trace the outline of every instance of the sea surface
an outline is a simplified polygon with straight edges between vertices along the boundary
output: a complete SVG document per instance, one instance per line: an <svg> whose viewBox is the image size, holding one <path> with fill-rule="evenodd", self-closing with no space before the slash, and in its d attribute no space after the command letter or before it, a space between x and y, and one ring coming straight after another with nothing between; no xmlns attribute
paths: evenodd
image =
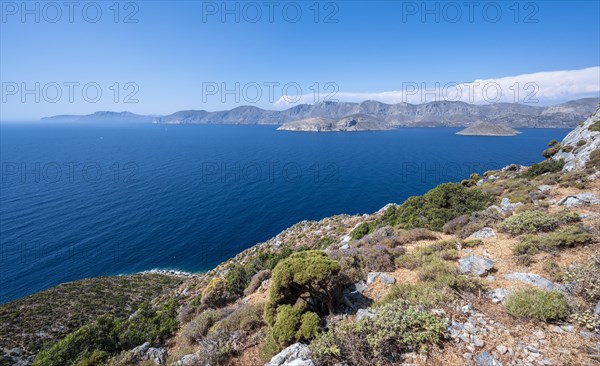
<svg viewBox="0 0 600 366"><path fill-rule="evenodd" d="M564 129L522 129L522 134L512 137L457 136L453 128L410 128L381 132L341 133L305 133L277 131L273 126L191 125L46 125L39 123L2 123L0 127L1 188L0 193L0 302L6 302L64 282L95 276L126 274L152 269L173 269L185 271L201 271L209 269L246 248L268 239L300 220L316 220L339 213L371 213L391 202L400 203L412 195L419 195L441 183L467 178L472 172L481 173L513 163L529 164L542 160L540 153L551 139L561 140L569 131Z"/></svg>

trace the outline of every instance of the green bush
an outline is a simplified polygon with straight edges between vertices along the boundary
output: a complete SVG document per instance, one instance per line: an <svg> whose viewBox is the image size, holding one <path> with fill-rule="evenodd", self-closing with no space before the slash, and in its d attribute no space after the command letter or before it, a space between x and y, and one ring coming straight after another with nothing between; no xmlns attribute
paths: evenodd
<svg viewBox="0 0 600 366"><path fill-rule="evenodd" d="M550 159L539 163L534 164L524 173L520 176L527 178L534 178L543 174L547 173L551 173L558 172L562 170L565 164L563 159L557 160Z"/></svg>
<svg viewBox="0 0 600 366"><path fill-rule="evenodd" d="M572 247L583 246L592 243L594 237L589 232L582 228L578 226L566 226L568 227L561 228L549 234L547 242L549 246L556 248L568 248Z"/></svg>
<svg viewBox="0 0 600 366"><path fill-rule="evenodd" d="M304 251L295 253L278 263L272 274L269 296L269 301L265 309L265 320L270 324L274 324L277 307L284 304L294 305L302 297L311 310L322 315L333 313L337 298L337 285L333 281L334 277L338 274L341 268L339 262L329 259L323 251ZM310 301L305 297L309 295Z"/></svg>
<svg viewBox="0 0 600 366"><path fill-rule="evenodd" d="M600 149L596 149L590 153L590 159L586 165L587 168L600 168Z"/></svg>
<svg viewBox="0 0 600 366"><path fill-rule="evenodd" d="M311 339L318 333L320 318L316 313L308 311L303 313L304 309L298 306L282 305L277 308L277 317L272 329L272 338L282 346L284 346L302 340L306 341Z"/></svg>
<svg viewBox="0 0 600 366"><path fill-rule="evenodd" d="M393 302L400 299L409 305L416 306L422 306L429 308L441 305L446 303L453 298L451 292L446 288L435 287L433 283L420 283L416 284L400 283L402 284L393 285L385 296L378 304L385 304Z"/></svg>
<svg viewBox="0 0 600 366"><path fill-rule="evenodd" d="M177 326L175 301L170 301L157 311L145 303L128 320L122 321L109 316L101 316L94 323L83 326L60 341L39 353L32 365L39 366L69 365L78 363L87 364L124 350L128 350L145 342L157 343L163 341L174 332Z"/></svg>
<svg viewBox="0 0 600 366"><path fill-rule="evenodd" d="M227 281L223 278L218 277L214 277L202 291L202 303L210 307L222 307L231 301L236 297L229 290L229 286Z"/></svg>
<svg viewBox="0 0 600 366"><path fill-rule="evenodd" d="M547 214L540 211L525 211L516 214L508 218L501 223L500 229L513 235L518 235L526 233L534 233L542 231L551 231L563 224L578 222L581 220L578 214L569 212L563 213Z"/></svg>
<svg viewBox="0 0 600 366"><path fill-rule="evenodd" d="M358 239L380 227L389 226L405 228L427 228L433 230L440 231L447 222L459 216L481 210L493 203L493 198L476 188L467 188L459 183L447 183L439 185L422 196L409 197L401 206L390 206L379 219L372 222L359 225L351 234L354 239Z"/></svg>
<svg viewBox="0 0 600 366"><path fill-rule="evenodd" d="M506 303L507 312L516 317L521 317L540 320L546 322L566 319L569 314L567 301L565 297L561 292L555 291L548 291L540 289L524 289L516 292L507 298Z"/></svg>
<svg viewBox="0 0 600 366"><path fill-rule="evenodd" d="M560 143L555 145L543 151L542 155L546 158L548 159L550 158L560 151L561 147Z"/></svg>
<svg viewBox="0 0 600 366"><path fill-rule="evenodd" d="M262 317L264 310L264 303L250 305L246 304L241 306L217 322L211 327L209 332L234 332L238 331L247 334L256 331L266 325Z"/></svg>
<svg viewBox="0 0 600 366"><path fill-rule="evenodd" d="M598 120L591 124L588 129L591 131L596 132L600 132L600 120Z"/></svg>
<svg viewBox="0 0 600 366"><path fill-rule="evenodd" d="M562 147L562 151L565 152L569 153L573 151L574 149L574 147L569 145L563 145Z"/></svg>
<svg viewBox="0 0 600 366"><path fill-rule="evenodd" d="M252 277L255 273L255 269L251 267L238 264L236 264L229 268L224 278L227 283L227 289L229 292L238 296L242 295L245 289L249 284Z"/></svg>
<svg viewBox="0 0 600 366"><path fill-rule="evenodd" d="M386 365L402 363L404 353L410 350L417 350L430 344L438 343L443 337L446 330L446 324L444 320L437 318L428 312L422 311L401 301L395 301L379 307L374 318L364 318L360 321L355 323L344 321L338 323L325 332L319 334L309 345L312 352L311 358L318 364L325 365L343 364L360 365Z"/></svg>
<svg viewBox="0 0 600 366"><path fill-rule="evenodd" d="M219 309L208 309L203 312L190 321L183 329L181 335L184 341L189 345L194 345L204 337L212 326L228 314L227 310Z"/></svg>
<svg viewBox="0 0 600 366"><path fill-rule="evenodd" d="M437 318L429 313L421 311L414 307L406 305L403 301L390 302L379 307L375 318L364 318L356 324L356 328L359 332L365 335L367 342L373 351L374 356L378 356L399 353L411 347L426 344L434 344L439 342L446 332L446 325L444 320Z"/></svg>
<svg viewBox="0 0 600 366"><path fill-rule="evenodd" d="M584 139L582 139L577 142L577 147L585 146L584 145L588 142Z"/></svg>

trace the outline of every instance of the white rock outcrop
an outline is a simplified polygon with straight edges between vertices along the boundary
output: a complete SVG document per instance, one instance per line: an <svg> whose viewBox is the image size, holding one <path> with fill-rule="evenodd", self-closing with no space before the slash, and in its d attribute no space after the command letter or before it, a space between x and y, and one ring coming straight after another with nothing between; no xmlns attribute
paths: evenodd
<svg viewBox="0 0 600 366"><path fill-rule="evenodd" d="M581 170L585 168L590 159L590 154L595 150L600 149L600 132L590 130L589 127L596 122L600 120L600 108L597 108L594 114L584 121L581 125L577 127L566 136L561 143L562 146L570 146L574 149L570 152L561 151L552 157L555 160L564 159L565 163L563 171L570 171ZM585 141L585 145L578 146L579 141Z"/></svg>

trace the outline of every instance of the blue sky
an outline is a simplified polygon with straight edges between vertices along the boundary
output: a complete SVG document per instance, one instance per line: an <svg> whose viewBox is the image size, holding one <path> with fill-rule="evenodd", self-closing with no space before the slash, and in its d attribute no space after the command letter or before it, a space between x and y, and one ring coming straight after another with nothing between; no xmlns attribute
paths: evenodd
<svg viewBox="0 0 600 366"><path fill-rule="evenodd" d="M477 1L471 15L467 2L403 2L399 1L273 2L273 18L269 19L269 6L264 2L143 1L119 3L118 15L112 2L77 2L71 23L68 8L61 5L61 15L45 2L27 2L30 13L24 13L20 3L2 0L0 72L2 84L2 121L38 119L42 116L60 114L85 114L100 110L130 111L145 114L166 114L183 109L224 110L244 103L264 108L282 108L283 85L291 85L287 96L301 89L303 102L311 102L318 84L318 101L334 91L337 100L358 100L365 96L385 100L385 92L404 91L408 83L434 88L436 84L461 83L559 71L586 70L577 74L541 74L538 103L548 103L584 96L597 96L600 82L600 2L546 1L516 3ZM222 95L222 87L234 89L239 82L239 103L233 94ZM72 103L68 97L69 87L63 83L75 83ZM573 85L552 89L560 80ZM93 83L84 99L82 87ZM24 88L36 90L36 82L39 90L23 95ZM276 103L267 97L271 87ZM94 90L102 90L102 96L96 99ZM62 92L59 99L56 94L57 84ZM99 7L103 14L95 16ZM125 104L126 95L133 94ZM258 89L263 96L255 97Z"/></svg>

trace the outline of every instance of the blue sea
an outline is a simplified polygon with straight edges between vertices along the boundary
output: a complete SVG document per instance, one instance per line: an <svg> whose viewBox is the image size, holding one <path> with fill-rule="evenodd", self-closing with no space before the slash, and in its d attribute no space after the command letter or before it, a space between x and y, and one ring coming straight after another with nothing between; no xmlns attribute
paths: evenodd
<svg viewBox="0 0 600 366"><path fill-rule="evenodd" d="M95 276L126 274L152 269L175 269L185 271L201 271L209 269L246 248L268 239L300 220L316 220L339 213L371 213L390 202L401 202L411 195L419 195L443 182L460 181L474 172L481 173L513 163L529 164L541 160L540 153L551 139L561 140L569 131L564 129L523 129L521 135L510 137L457 136L452 128L409 128L383 132L343 133L303 133L276 131L274 126L192 125L82 125L27 123L5 123L0 126L1 189L0 194L0 302L6 302L64 282Z"/></svg>

